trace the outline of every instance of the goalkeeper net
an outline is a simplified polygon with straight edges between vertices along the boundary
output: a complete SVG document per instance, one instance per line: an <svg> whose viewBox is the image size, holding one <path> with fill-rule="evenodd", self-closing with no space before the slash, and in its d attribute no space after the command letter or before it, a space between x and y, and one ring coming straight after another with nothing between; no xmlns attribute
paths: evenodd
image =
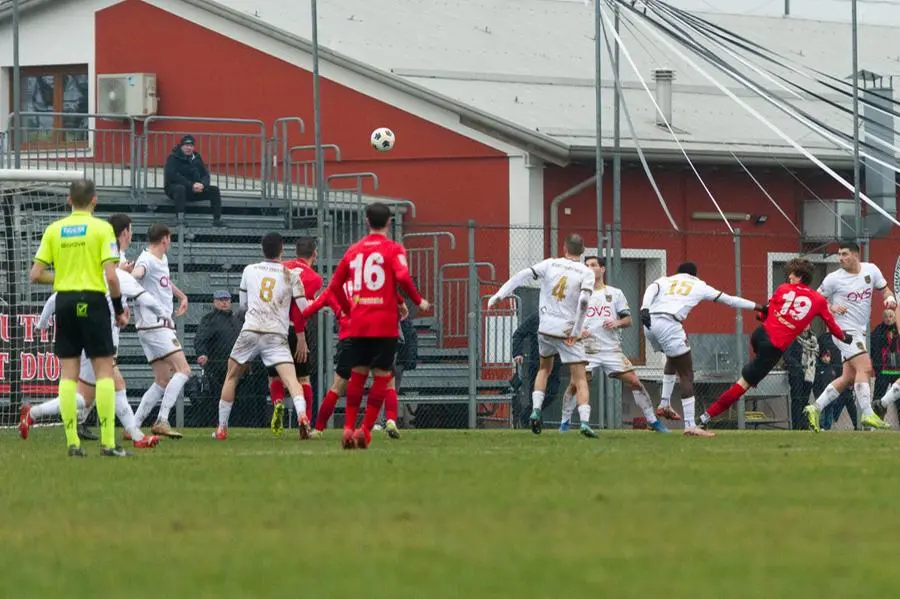
<svg viewBox="0 0 900 599"><path fill-rule="evenodd" d="M62 171L27 169L0 169L0 218L3 222L0 237L0 368L0 427L7 428L17 425L19 408L24 403L39 403L56 397L60 369L59 362L53 352L54 327L39 332L36 325L44 303L52 292L50 286L30 284L28 274L43 232L47 224L68 213L67 200L69 183L84 177L82 171Z"/></svg>

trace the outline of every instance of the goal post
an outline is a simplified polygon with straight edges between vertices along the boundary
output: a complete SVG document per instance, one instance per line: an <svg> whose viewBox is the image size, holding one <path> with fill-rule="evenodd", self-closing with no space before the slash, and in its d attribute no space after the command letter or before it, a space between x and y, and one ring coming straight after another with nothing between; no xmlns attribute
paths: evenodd
<svg viewBox="0 0 900 599"><path fill-rule="evenodd" d="M39 403L56 397L60 369L58 360L53 352L54 325L42 332L36 328L43 304L52 292L50 286L30 284L28 274L44 228L51 222L68 212L67 198L70 182L86 178L82 170L0 169L0 276L0 427L16 426L19 408L24 403Z"/></svg>

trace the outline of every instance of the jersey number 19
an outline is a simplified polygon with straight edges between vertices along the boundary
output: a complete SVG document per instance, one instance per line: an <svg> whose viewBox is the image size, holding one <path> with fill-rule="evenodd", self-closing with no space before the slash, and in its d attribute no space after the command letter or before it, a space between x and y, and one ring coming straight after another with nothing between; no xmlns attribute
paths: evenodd
<svg viewBox="0 0 900 599"><path fill-rule="evenodd" d="M807 316L812 306L812 300L808 297L803 295L797 296L796 291L791 291L783 295L783 306L778 314L787 315L796 321L801 321Z"/></svg>

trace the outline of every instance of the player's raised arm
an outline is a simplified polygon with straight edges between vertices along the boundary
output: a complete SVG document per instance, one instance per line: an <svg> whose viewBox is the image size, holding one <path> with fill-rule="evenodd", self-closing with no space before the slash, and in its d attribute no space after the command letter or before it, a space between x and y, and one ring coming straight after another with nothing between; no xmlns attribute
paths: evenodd
<svg viewBox="0 0 900 599"><path fill-rule="evenodd" d="M425 311L429 307L417 289L409 273L405 248L401 245L397 244L397 251L392 257L391 266L394 272L395 280L400 288L421 310Z"/></svg>
<svg viewBox="0 0 900 599"><path fill-rule="evenodd" d="M342 311L346 314L350 314L351 310L351 305L346 293L344 292L343 287L349 276L349 265L346 254L339 263L330 281L326 291L331 294L338 303Z"/></svg>
<svg viewBox="0 0 900 599"><path fill-rule="evenodd" d="M331 307L333 301L334 301L328 288L326 288L325 291L320 294L302 310L302 316L307 320L309 319L317 313L323 308L327 306ZM336 310L340 310L339 305Z"/></svg>
<svg viewBox="0 0 900 599"><path fill-rule="evenodd" d="M47 300L44 305L36 326L37 329L42 330L49 328L51 317L55 314L56 306L56 300L57 294L53 293Z"/></svg>
<svg viewBox="0 0 900 599"><path fill-rule="evenodd" d="M732 296L708 286L707 287L706 294L704 298L714 302L721 303L737 309L762 311L763 307L755 302L736 296Z"/></svg>
<svg viewBox="0 0 900 599"><path fill-rule="evenodd" d="M489 310L500 301L512 295L515 290L524 285L531 280L538 280L544 273L544 268L546 261L534 266L523 269L514 275L506 282L501 287L489 300L488 305Z"/></svg>

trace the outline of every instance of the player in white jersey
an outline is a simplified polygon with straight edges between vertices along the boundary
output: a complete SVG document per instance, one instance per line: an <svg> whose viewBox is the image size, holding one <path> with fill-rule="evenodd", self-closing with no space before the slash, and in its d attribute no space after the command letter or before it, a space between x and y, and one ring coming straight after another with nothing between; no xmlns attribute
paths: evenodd
<svg viewBox="0 0 900 599"><path fill-rule="evenodd" d="M154 311L162 316L166 313L164 307L145 291L127 271L124 253L130 245L132 236L131 219L127 214L118 213L110 216L107 220L112 226L118 240L120 257L118 277L124 307L127 311L127 300L131 300L137 306ZM117 365L114 369L115 399L115 410L116 414L136 448L152 448L158 444L160 438L154 435L146 436L141 432L127 398L126 384ZM82 353L76 400L79 411L79 428L82 427L93 406L95 395L95 377L92 364L83 351ZM19 432L23 439L27 438L30 425L41 418L59 414L59 398L32 407L26 404L21 407L20 414ZM55 313L55 293L46 302L36 328L43 330L50 327L52 317ZM112 326L113 345L118 348L120 334L118 326ZM79 436L90 439L80 431Z"/></svg>
<svg viewBox="0 0 900 599"><path fill-rule="evenodd" d="M187 362L182 346L175 333L172 312L174 306L173 295L179 297L180 305L174 316L181 316L188 310L187 296L172 282L166 253L171 244L171 232L166 225L157 223L150 226L147 234L149 246L139 257L135 263L132 273L145 289L170 312L164 320L150 310L139 308L135 314L135 322L140 342L146 357L153 369L155 381L143 396L135 416L140 425L154 407L161 402L157 419L151 429L154 434L180 439L182 434L172 429L168 420L170 412L191 375L191 369Z"/></svg>
<svg viewBox="0 0 900 599"><path fill-rule="evenodd" d="M853 384L861 424L869 427L886 429L891 427L872 410L871 399L870 378L875 377L866 342L871 316L871 307L874 290L882 294L884 308L895 309L897 305L894 295L879 268L871 263L861 262L859 258L859 246L853 242L842 242L839 246L838 256L841 268L827 275L817 290L826 298L840 328L853 337L849 345L833 337L843 359L843 368L841 376L829 384L814 402L804 409L812 431L819 431L821 411L835 400L849 385Z"/></svg>
<svg viewBox="0 0 900 599"><path fill-rule="evenodd" d="M713 433L697 427L695 422L692 356L683 324L691 311L703 300L722 303L737 309L752 310L763 310L761 306L749 300L728 295L716 289L697 277L697 266L691 262L685 262L678 267L676 274L662 277L650 284L643 297L640 315L646 337L656 351L664 353L666 358L663 374L661 402L656 414L674 420L682 419L670 406L670 399L677 375L679 381L684 415L684 434L690 436L713 437Z"/></svg>
<svg viewBox="0 0 900 599"><path fill-rule="evenodd" d="M492 308L530 280L540 280L540 286L538 343L540 356L540 364L532 395L533 409L530 419L532 432L540 435L542 428L541 412L548 379L557 353L562 363L569 366L572 383L575 387L582 434L587 437L597 437L589 425L590 408L585 364L587 360L581 334L589 299L594 287L594 273L583 264L584 242L578 234L570 234L565 240L565 257L547 259L532 267L524 269L512 277L488 302L488 309Z"/></svg>
<svg viewBox="0 0 900 599"><path fill-rule="evenodd" d="M302 312L307 304L303 286L296 271L289 270L281 263L283 256L283 239L279 233L267 233L262 239L263 262L247 266L243 271L240 290L240 303L245 312L244 323L232 350L219 404L219 425L212 437L219 440L227 439L228 422L235 398L237 384L253 359L260 356L265 367L274 367L279 377L292 397L298 419L301 439L309 439L310 428L303 391L295 370L295 357L291 352L288 341L290 306L293 301ZM304 348L298 345L297 354L301 353Z"/></svg>
<svg viewBox="0 0 900 599"><path fill-rule="evenodd" d="M593 271L595 278L594 289L589 301L582 335L588 364L587 369L589 382L593 372L602 369L609 377L621 380L632 392L636 403L643 413L651 429L661 433L669 433L665 425L657 419L650 396L637 375L634 367L626 356L621 345L621 329L632 326L632 317L626 297L620 289L605 284L605 259L593 256L585 257L585 265ZM575 388L571 383L564 394L560 432L567 432L575 406Z"/></svg>

